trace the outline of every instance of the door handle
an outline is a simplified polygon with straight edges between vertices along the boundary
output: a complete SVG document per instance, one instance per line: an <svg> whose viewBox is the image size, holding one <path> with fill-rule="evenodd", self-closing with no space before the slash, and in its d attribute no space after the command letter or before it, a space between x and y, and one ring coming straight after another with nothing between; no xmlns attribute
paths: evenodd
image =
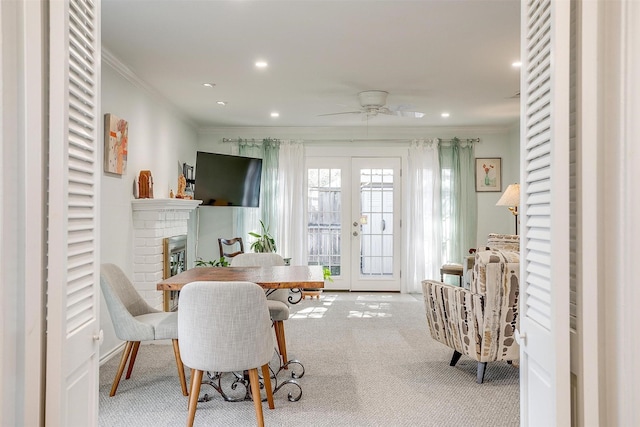
<svg viewBox="0 0 640 427"><path fill-rule="evenodd" d="M99 333L93 335L93 340L98 342L98 344L102 344L102 343L104 339L104 333L102 329L98 332Z"/></svg>
<svg viewBox="0 0 640 427"><path fill-rule="evenodd" d="M356 231L355 231L351 234L355 237L358 236L358 232Z"/></svg>
<svg viewBox="0 0 640 427"><path fill-rule="evenodd" d="M523 346L526 346L527 337L526 333L520 333L520 332L517 328L515 331L515 339L517 343Z"/></svg>

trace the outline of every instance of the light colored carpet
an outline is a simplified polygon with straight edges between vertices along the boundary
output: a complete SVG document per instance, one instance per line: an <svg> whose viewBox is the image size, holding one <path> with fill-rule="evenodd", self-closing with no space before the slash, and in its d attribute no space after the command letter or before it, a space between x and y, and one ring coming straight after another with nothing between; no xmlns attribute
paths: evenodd
<svg viewBox="0 0 640 427"><path fill-rule="evenodd" d="M300 360L305 365L305 375L299 380L303 393L300 402L288 402L287 391L296 392L292 386L286 386L275 394L275 411L263 404L266 426L502 426L519 426L519 373L517 368L502 362L488 363L484 384L475 383L477 362L464 356L455 367L448 366L452 352L449 348L432 340L428 333L422 296L381 293L358 293L324 292L320 300L305 300L292 307L292 318L285 323L289 356ZM143 345L140 350L132 378L121 381L116 397L108 397L119 359L119 355L103 365L100 371L100 399L99 420L101 426L177 426L185 424L187 413L187 397L182 396L171 345ZM209 386L203 384L201 394L207 393L214 397L211 401L198 404L195 426L255 426L255 412L251 401L235 403L223 401Z"/></svg>

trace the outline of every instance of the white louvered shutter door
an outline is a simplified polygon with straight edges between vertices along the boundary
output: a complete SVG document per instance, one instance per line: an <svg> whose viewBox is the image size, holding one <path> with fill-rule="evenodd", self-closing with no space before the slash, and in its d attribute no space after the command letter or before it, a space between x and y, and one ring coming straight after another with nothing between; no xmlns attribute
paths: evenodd
<svg viewBox="0 0 640 427"><path fill-rule="evenodd" d="M569 357L569 44L570 10L568 1L526 0L522 4L522 17L521 136L522 140L521 159L522 188L521 199L521 316L520 320L521 366L521 426L570 426Z"/></svg>
<svg viewBox="0 0 640 427"><path fill-rule="evenodd" d="M55 0L50 2L50 92L48 217L47 346L46 425L73 426L97 425L98 402L99 292L99 254L98 229L100 164L99 117L100 49L99 2L88 0Z"/></svg>

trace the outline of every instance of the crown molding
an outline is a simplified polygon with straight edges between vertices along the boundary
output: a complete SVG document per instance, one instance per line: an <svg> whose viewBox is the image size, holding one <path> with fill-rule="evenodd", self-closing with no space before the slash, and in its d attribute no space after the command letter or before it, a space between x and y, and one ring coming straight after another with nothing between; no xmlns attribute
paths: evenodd
<svg viewBox="0 0 640 427"><path fill-rule="evenodd" d="M200 128L197 133L201 136L218 136L222 138L235 138L260 139L269 137L273 138L302 140L309 139L316 141L324 139L356 139L360 140L401 139L447 138L454 137L463 138L474 138L491 135L504 135L509 133L513 126L490 126L484 127L480 126L436 127L377 127L366 130L362 127L220 127L214 127Z"/></svg>
<svg viewBox="0 0 640 427"><path fill-rule="evenodd" d="M130 68L125 64L110 51L106 47L102 46L101 51L102 58L102 63L108 65L112 68L126 80L133 85L141 89L154 98L159 101L168 109L170 110L183 121L185 122L195 130L198 131L198 127L195 122L191 119L180 109L156 89L142 79Z"/></svg>

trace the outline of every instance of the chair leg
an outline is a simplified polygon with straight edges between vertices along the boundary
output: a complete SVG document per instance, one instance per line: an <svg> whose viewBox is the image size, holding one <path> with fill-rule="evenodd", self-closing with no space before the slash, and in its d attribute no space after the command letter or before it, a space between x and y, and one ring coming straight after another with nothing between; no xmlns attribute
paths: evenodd
<svg viewBox="0 0 640 427"><path fill-rule="evenodd" d="M131 375L136 359L140 345L140 341L138 341L134 343L133 348L129 361L127 373L125 377L125 379L129 379Z"/></svg>
<svg viewBox="0 0 640 427"><path fill-rule="evenodd" d="M184 370L184 366L181 359L178 340L176 339L172 340L173 344L174 354L175 356L178 373L182 390L183 396L188 396L185 374Z"/></svg>
<svg viewBox="0 0 640 427"><path fill-rule="evenodd" d="M198 400L202 379L203 371L199 370L192 370L191 385L188 410L187 427L191 427L193 426Z"/></svg>
<svg viewBox="0 0 640 427"><path fill-rule="evenodd" d="M459 352L454 350L454 352L452 358L450 362L450 366L455 366L456 364L459 360L462 354Z"/></svg>
<svg viewBox="0 0 640 427"><path fill-rule="evenodd" d="M282 358L282 365L287 369L286 363L288 362L287 354L286 343L284 328L284 321L275 321L273 322L279 351Z"/></svg>
<svg viewBox="0 0 640 427"><path fill-rule="evenodd" d="M190 368L190 379L189 390L191 390L193 386L193 380L195 376L196 370L192 368L191 370ZM190 400L188 398L188 406Z"/></svg>
<svg viewBox="0 0 640 427"><path fill-rule="evenodd" d="M270 409L274 409L273 391L271 385L270 372L268 363L262 366L262 371L264 380L264 384L267 397L268 404Z"/></svg>
<svg viewBox="0 0 640 427"><path fill-rule="evenodd" d="M113 397L115 395L122 375L126 364L132 349L134 342L128 341L126 344L122 354L121 359L116 376L114 379L110 393L110 397Z"/></svg>
<svg viewBox="0 0 640 427"><path fill-rule="evenodd" d="M256 413L257 425L259 427L264 427L264 419L263 415L262 402L260 392L260 386L258 373L257 368L249 369L249 377L252 397Z"/></svg>
<svg viewBox="0 0 640 427"><path fill-rule="evenodd" d="M477 367L477 383L482 385L487 363L487 362L478 362Z"/></svg>

